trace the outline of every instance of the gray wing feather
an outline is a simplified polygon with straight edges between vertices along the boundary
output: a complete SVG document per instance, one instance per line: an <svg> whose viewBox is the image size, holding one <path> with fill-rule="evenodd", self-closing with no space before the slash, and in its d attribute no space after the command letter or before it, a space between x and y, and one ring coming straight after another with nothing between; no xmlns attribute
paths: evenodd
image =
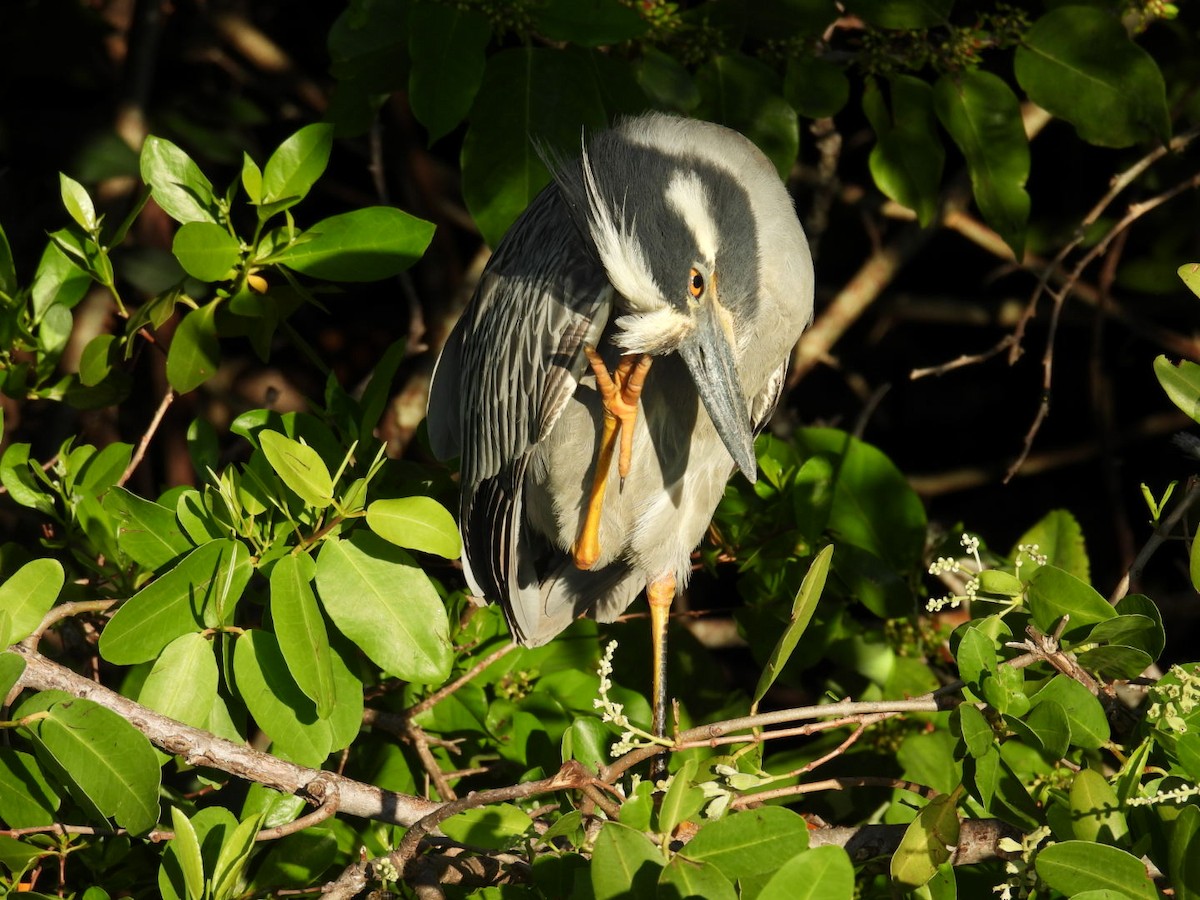
<svg viewBox="0 0 1200 900"><path fill-rule="evenodd" d="M437 455L461 454L460 526L471 590L503 603L515 634L524 641L533 638L541 608L532 541L522 523L523 479L532 449L549 433L574 392L586 366L582 345L596 342L610 314L614 293L595 254L573 223L554 184L539 195L501 243L487 266L474 298L457 325L436 368L430 395L430 440Z"/></svg>

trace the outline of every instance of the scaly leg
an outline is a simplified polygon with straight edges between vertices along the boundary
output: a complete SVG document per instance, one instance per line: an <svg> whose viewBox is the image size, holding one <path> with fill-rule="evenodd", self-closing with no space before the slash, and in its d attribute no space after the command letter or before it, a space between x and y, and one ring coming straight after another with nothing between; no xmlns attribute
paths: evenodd
<svg viewBox="0 0 1200 900"><path fill-rule="evenodd" d="M631 464L633 435L638 403L652 359L649 355L633 354L622 357L617 369L610 375L600 355L591 347L584 348L596 379L597 388L601 395L604 411L604 423L592 486L583 523L573 549L574 565L583 570L591 569L601 554L598 533L612 457L620 437L619 475L623 479L627 476Z"/></svg>
<svg viewBox="0 0 1200 900"><path fill-rule="evenodd" d="M659 737L665 737L667 712L667 629L670 611L676 591L676 580L673 573L667 573L650 581L647 586L647 593L652 631L653 693L653 733ZM666 757L661 755L653 759L650 772L652 782L666 776Z"/></svg>

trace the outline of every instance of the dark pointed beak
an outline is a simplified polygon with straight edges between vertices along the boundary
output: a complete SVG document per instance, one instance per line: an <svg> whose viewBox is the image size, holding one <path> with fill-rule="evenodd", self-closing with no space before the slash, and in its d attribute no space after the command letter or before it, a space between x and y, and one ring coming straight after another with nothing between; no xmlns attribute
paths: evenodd
<svg viewBox="0 0 1200 900"><path fill-rule="evenodd" d="M757 480L757 468L748 410L735 364L733 348L720 320L715 298L711 298L696 307L696 329L679 344L679 351L690 373L705 408L726 448L741 471L752 484Z"/></svg>

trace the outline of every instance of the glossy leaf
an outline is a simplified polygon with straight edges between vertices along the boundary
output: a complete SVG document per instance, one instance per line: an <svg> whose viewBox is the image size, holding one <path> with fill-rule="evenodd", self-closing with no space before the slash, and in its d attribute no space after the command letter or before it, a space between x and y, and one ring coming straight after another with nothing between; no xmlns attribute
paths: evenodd
<svg viewBox="0 0 1200 900"><path fill-rule="evenodd" d="M72 698L53 702L46 711L48 716L37 721L33 727L42 746L67 771L100 811L134 834L141 834L155 825L158 818L159 762L147 738L117 714L89 700Z"/></svg>
<svg viewBox="0 0 1200 900"><path fill-rule="evenodd" d="M636 69L637 81L643 91L656 107L688 113L700 103L700 94L688 69L675 58L654 47L645 46Z"/></svg>
<svg viewBox="0 0 1200 900"><path fill-rule="evenodd" d="M461 553L461 540L456 522L448 510L432 498L423 496L408 497L373 501L366 509L367 524L375 533L392 543L404 548L434 554L449 559L457 559Z"/></svg>
<svg viewBox="0 0 1200 900"><path fill-rule="evenodd" d="M358 531L348 539L325 541L317 561L317 586L320 600L334 624L388 674L418 684L440 683L447 677L453 660L446 610L427 576L404 551L367 532Z"/></svg>
<svg viewBox="0 0 1200 900"><path fill-rule="evenodd" d="M1113 645L1092 648L1079 654L1077 660L1085 670L1097 673L1107 679L1129 679L1138 677L1153 664L1154 659L1144 651L1133 647Z"/></svg>
<svg viewBox="0 0 1200 900"><path fill-rule="evenodd" d="M311 447L271 430L263 429L257 435L260 446L272 468L284 483L308 505L322 510L332 503L333 483L328 468L318 452Z"/></svg>
<svg viewBox="0 0 1200 900"><path fill-rule="evenodd" d="M76 306L93 283L91 276L66 256L52 241L44 251L37 268L31 288L31 298L35 321L40 321L52 306L60 306L68 310Z"/></svg>
<svg viewBox="0 0 1200 900"><path fill-rule="evenodd" d="M1066 712L1071 731L1071 744L1086 749L1097 749L1108 741L1111 732L1101 703L1080 683L1064 675L1056 675L1031 698L1033 708L1049 700L1055 700Z"/></svg>
<svg viewBox="0 0 1200 900"><path fill-rule="evenodd" d="M333 126L327 123L315 123L303 127L284 141L270 157L262 171L262 204L272 204L274 209L286 209L305 197L326 168L332 148Z"/></svg>
<svg viewBox="0 0 1200 900"><path fill-rule="evenodd" d="M0 648L22 641L36 630L44 617L54 604L64 584L65 576L61 563L52 558L40 558L28 562L0 584L0 607L7 615L0 622Z"/></svg>
<svg viewBox="0 0 1200 900"><path fill-rule="evenodd" d="M706 824L680 852L691 860L709 863L722 872L727 879L734 881L776 870L780 861L808 846L808 826L798 814L782 807L765 806L757 809L733 813L722 819Z"/></svg>
<svg viewBox="0 0 1200 900"><path fill-rule="evenodd" d="M783 96L801 116L813 119L831 117L845 107L850 95L850 82L843 68L815 57L805 56L794 56L788 60L783 86Z"/></svg>
<svg viewBox="0 0 1200 900"><path fill-rule="evenodd" d="M855 880L853 864L845 850L836 846L823 846L801 851L782 864L758 894L758 900L851 900L855 895Z"/></svg>
<svg viewBox="0 0 1200 900"><path fill-rule="evenodd" d="M790 170L799 151L799 125L796 112L781 94L782 87L775 72L759 60L743 54L726 54L718 57L702 65L696 73L696 80L702 99L695 112L699 116L724 125L742 133L759 147L783 178Z"/></svg>
<svg viewBox="0 0 1200 900"><path fill-rule="evenodd" d="M536 150L537 144L572 157L579 152L581 127L597 130L607 124L604 103L584 57L542 47L526 47L499 51L488 58L483 81L470 114L470 126L464 140L461 159L464 201L488 244L494 247L508 228L548 182L550 176Z"/></svg>
<svg viewBox="0 0 1200 900"><path fill-rule="evenodd" d="M732 883L716 868L709 864L695 862L682 855L676 855L663 867L658 880L657 897L672 898L703 898L703 900L736 900L739 896Z"/></svg>
<svg viewBox="0 0 1200 900"><path fill-rule="evenodd" d="M0 295L11 298L15 296L19 288L11 247L4 231L0 227Z"/></svg>
<svg viewBox="0 0 1200 900"><path fill-rule="evenodd" d="M1035 858L1035 866L1038 876L1051 887L1069 896L1091 890L1112 890L1134 900L1156 900L1158 895L1141 860L1122 850L1093 842L1073 840L1054 844L1040 851Z"/></svg>
<svg viewBox="0 0 1200 900"><path fill-rule="evenodd" d="M607 822L595 839L591 870L591 885L595 900L615 900L631 897L653 897L664 860L660 852L645 834L614 822Z"/></svg>
<svg viewBox="0 0 1200 900"><path fill-rule="evenodd" d="M39 827L53 824L60 804L60 797L50 785L35 758L30 754L7 747L0 747L0 819L10 828Z"/></svg>
<svg viewBox="0 0 1200 900"><path fill-rule="evenodd" d="M491 38L492 28L489 19L474 10L435 3L420 3L413 6L409 19L409 51L412 63L409 76L409 100L414 116L427 128L430 144L452 130L466 117L482 80L486 59L485 50Z"/></svg>
<svg viewBox="0 0 1200 900"><path fill-rule="evenodd" d="M111 334L99 334L88 342L81 355L79 365L79 376L81 384L90 387L100 384L112 372L113 360L112 351L117 342L117 338Z"/></svg>
<svg viewBox="0 0 1200 900"><path fill-rule="evenodd" d="M209 541L195 549L175 566L151 582L122 605L102 632L99 645L102 657L115 664L128 665L152 660L171 642L182 635L205 628L210 616L214 625L220 623L215 611L222 603L227 615L244 589L252 570L249 554L243 543L229 539Z"/></svg>
<svg viewBox="0 0 1200 900"><path fill-rule="evenodd" d="M1050 758L1057 759L1065 755L1070 744L1072 735L1069 717L1062 705L1053 699L1045 698L1030 710L1024 721L1036 737Z"/></svg>
<svg viewBox="0 0 1200 900"><path fill-rule="evenodd" d="M350 282L369 282L391 277L407 269L422 256L433 235L434 225L393 207L372 206L329 217L318 222L299 236L297 242L270 257L267 262L281 265L314 278Z"/></svg>
<svg viewBox="0 0 1200 900"><path fill-rule="evenodd" d="M231 900L239 894L238 890L239 882L255 847L255 838L260 826L260 817L254 816L240 823L222 844L217 860L213 868L212 883L212 892L213 900Z"/></svg>
<svg viewBox="0 0 1200 900"><path fill-rule="evenodd" d="M212 643L200 633L192 632L181 636L168 644L155 662L137 697L139 703L162 714L194 727L201 728L206 725L213 705L217 701L218 671Z"/></svg>
<svg viewBox="0 0 1200 900"><path fill-rule="evenodd" d="M1177 274L1192 293L1200 297L1200 264L1196 263L1188 263L1178 268Z"/></svg>
<svg viewBox="0 0 1200 900"><path fill-rule="evenodd" d="M1200 807L1190 803L1181 810L1174 822L1170 833L1168 855L1168 870L1177 900L1197 900L1200 896Z"/></svg>
<svg viewBox="0 0 1200 900"><path fill-rule="evenodd" d="M196 832L187 816L178 807L172 806L171 811L172 828L175 835L171 842L174 852L174 856L180 867L185 895L190 900L204 900L204 869L200 845Z"/></svg>
<svg viewBox="0 0 1200 900"><path fill-rule="evenodd" d="M12 500L23 506L35 509L48 514L52 513L54 505L39 483L35 481L29 462L30 444L21 442L13 442L4 451L0 459L0 480Z"/></svg>
<svg viewBox="0 0 1200 900"><path fill-rule="evenodd" d="M1010 554L1013 559L1017 559L1020 546L1036 546L1038 554L1046 557L1047 563L1067 572L1079 579L1090 583L1090 564L1081 527L1077 519L1068 510L1058 509L1048 513L1018 539ZM1027 581L1042 565L1031 559L1027 553L1021 553L1021 578Z"/></svg>
<svg viewBox="0 0 1200 900"><path fill-rule="evenodd" d="M1172 402L1195 421L1200 422L1200 365L1188 360L1182 360L1175 364L1171 363L1166 356L1160 355L1154 360L1154 371L1163 389Z"/></svg>
<svg viewBox="0 0 1200 900"><path fill-rule="evenodd" d="M659 805L657 818L658 826L657 830L665 834L672 834L680 824L695 817L703 806L706 800L702 791L693 784L699 763L699 759L694 757L685 761L673 775L669 786Z"/></svg>
<svg viewBox="0 0 1200 900"><path fill-rule="evenodd" d="M1083 635L1091 625L1116 617L1117 613L1107 601L1088 584L1056 566L1047 565L1040 568L1029 581L1027 595L1028 605L1035 625L1045 633L1052 633L1062 617L1066 615L1070 617L1063 635L1069 639Z"/></svg>
<svg viewBox="0 0 1200 900"><path fill-rule="evenodd" d="M317 825L272 843L261 864L255 868L253 884L260 889L268 887L284 887L303 888L320 881L320 877L333 862L338 852L337 838L330 829Z"/></svg>
<svg viewBox="0 0 1200 900"><path fill-rule="evenodd" d="M938 796L929 801L906 830L892 858L890 869L893 880L907 889L919 888L933 878L939 866L948 861L951 853L958 846L960 823L956 808L958 792Z"/></svg>
<svg viewBox="0 0 1200 900"><path fill-rule="evenodd" d="M1128 827L1115 790L1101 774L1091 769L1083 769L1073 777L1069 795L1074 837L1078 839L1116 845L1128 837Z"/></svg>
<svg viewBox="0 0 1200 900"><path fill-rule="evenodd" d="M517 845L533 825L528 814L514 804L500 803L467 810L443 821L440 826L448 837L465 844L493 849L506 849Z"/></svg>
<svg viewBox="0 0 1200 900"><path fill-rule="evenodd" d="M314 704L305 696L291 676L275 635L266 631L248 630L238 636L235 647L233 668L238 694L257 723L272 740L272 749L275 754L304 766L319 767L330 752L333 743L328 722L318 718Z"/></svg>
<svg viewBox="0 0 1200 900"><path fill-rule="evenodd" d="M1030 152L1017 97L1001 78L982 69L969 69L941 76L934 86L934 107L938 117L965 157L975 199L986 221L1002 236L1019 262L1023 257L1026 231L1030 210L1030 198L1024 187L1030 171Z"/></svg>
<svg viewBox="0 0 1200 900"><path fill-rule="evenodd" d="M760 675L751 704L751 711L755 710L787 662L812 618L824 588L833 552L833 545L828 545L815 557L794 599L788 623Z"/></svg>
<svg viewBox="0 0 1200 900"><path fill-rule="evenodd" d="M1032 101L1073 124L1083 141L1106 147L1122 147L1152 139L1167 140L1170 129L1163 76L1153 58L1131 40L1120 20L1103 8L1071 4L1050 10L1033 24L1015 53L1015 77Z"/></svg>
<svg viewBox="0 0 1200 900"><path fill-rule="evenodd" d="M191 541L184 535L173 510L132 493L123 487L118 486L109 490L104 497L103 506L117 526L117 540L119 548L136 562L148 569L154 570L193 548Z"/></svg>
<svg viewBox="0 0 1200 900"><path fill-rule="evenodd" d="M90 234L96 230L98 226L94 205L89 195L84 187L64 173L59 173L60 193L63 204L71 218L86 232Z"/></svg>
<svg viewBox="0 0 1200 900"><path fill-rule="evenodd" d="M216 303L214 302L188 312L175 330L168 353L166 369L168 380L173 388L180 393L186 393L201 385L215 374L220 362L220 349L215 323Z"/></svg>
<svg viewBox="0 0 1200 900"><path fill-rule="evenodd" d="M169 141L152 135L146 138L142 148L139 165L143 181L151 187L152 196L160 208L178 222L218 222L217 207L211 183L184 151Z"/></svg>
<svg viewBox="0 0 1200 900"><path fill-rule="evenodd" d="M332 653L324 621L310 582L315 574L315 566L308 555L289 555L276 561L270 575L272 620L288 668L300 689L316 704L317 715L325 720L332 714L335 698Z"/></svg>
<svg viewBox="0 0 1200 900"><path fill-rule="evenodd" d="M972 704L964 703L958 708L960 727L964 742L970 755L977 758L981 757L994 747L996 738L995 733L982 712Z"/></svg>
<svg viewBox="0 0 1200 900"><path fill-rule="evenodd" d="M7 697L9 693L23 674L26 666L24 658L15 651L0 651L0 696ZM3 619L6 613L0 613L0 619Z"/></svg>
<svg viewBox="0 0 1200 900"><path fill-rule="evenodd" d="M886 196L915 212L921 225L926 226L932 223L938 209L938 196L944 163L945 151L937 132L933 109L933 91L925 81L908 75L897 75L889 80L891 106L890 112L875 81L869 81L863 95L863 108L878 138L869 158L869 167L876 184Z"/></svg>
<svg viewBox="0 0 1200 900"><path fill-rule="evenodd" d="M172 253L186 272L200 281L211 282L223 281L230 277L240 258L241 252L239 241L222 226L209 222L188 222L181 226L175 235L172 244Z"/></svg>

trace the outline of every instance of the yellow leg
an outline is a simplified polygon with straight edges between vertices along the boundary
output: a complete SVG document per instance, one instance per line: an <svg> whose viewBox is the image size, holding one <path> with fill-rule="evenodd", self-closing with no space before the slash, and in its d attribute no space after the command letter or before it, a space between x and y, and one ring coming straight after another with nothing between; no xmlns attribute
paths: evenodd
<svg viewBox="0 0 1200 900"><path fill-rule="evenodd" d="M601 515L613 453L620 437L619 475L623 480L629 472L632 454L632 440L638 403L652 356L634 354L623 357L615 372L610 375L600 355L590 346L585 351L596 378L604 409L604 423L592 486L583 522L573 549L574 564L583 571L593 567L600 555L599 532Z"/></svg>
<svg viewBox="0 0 1200 900"><path fill-rule="evenodd" d="M667 629L670 611L676 591L676 581L673 573L668 573L649 582L647 592L652 630L653 694L653 731L656 736L664 737L666 730L667 702ZM657 756L652 763L650 774L653 781L666 775L665 756Z"/></svg>

